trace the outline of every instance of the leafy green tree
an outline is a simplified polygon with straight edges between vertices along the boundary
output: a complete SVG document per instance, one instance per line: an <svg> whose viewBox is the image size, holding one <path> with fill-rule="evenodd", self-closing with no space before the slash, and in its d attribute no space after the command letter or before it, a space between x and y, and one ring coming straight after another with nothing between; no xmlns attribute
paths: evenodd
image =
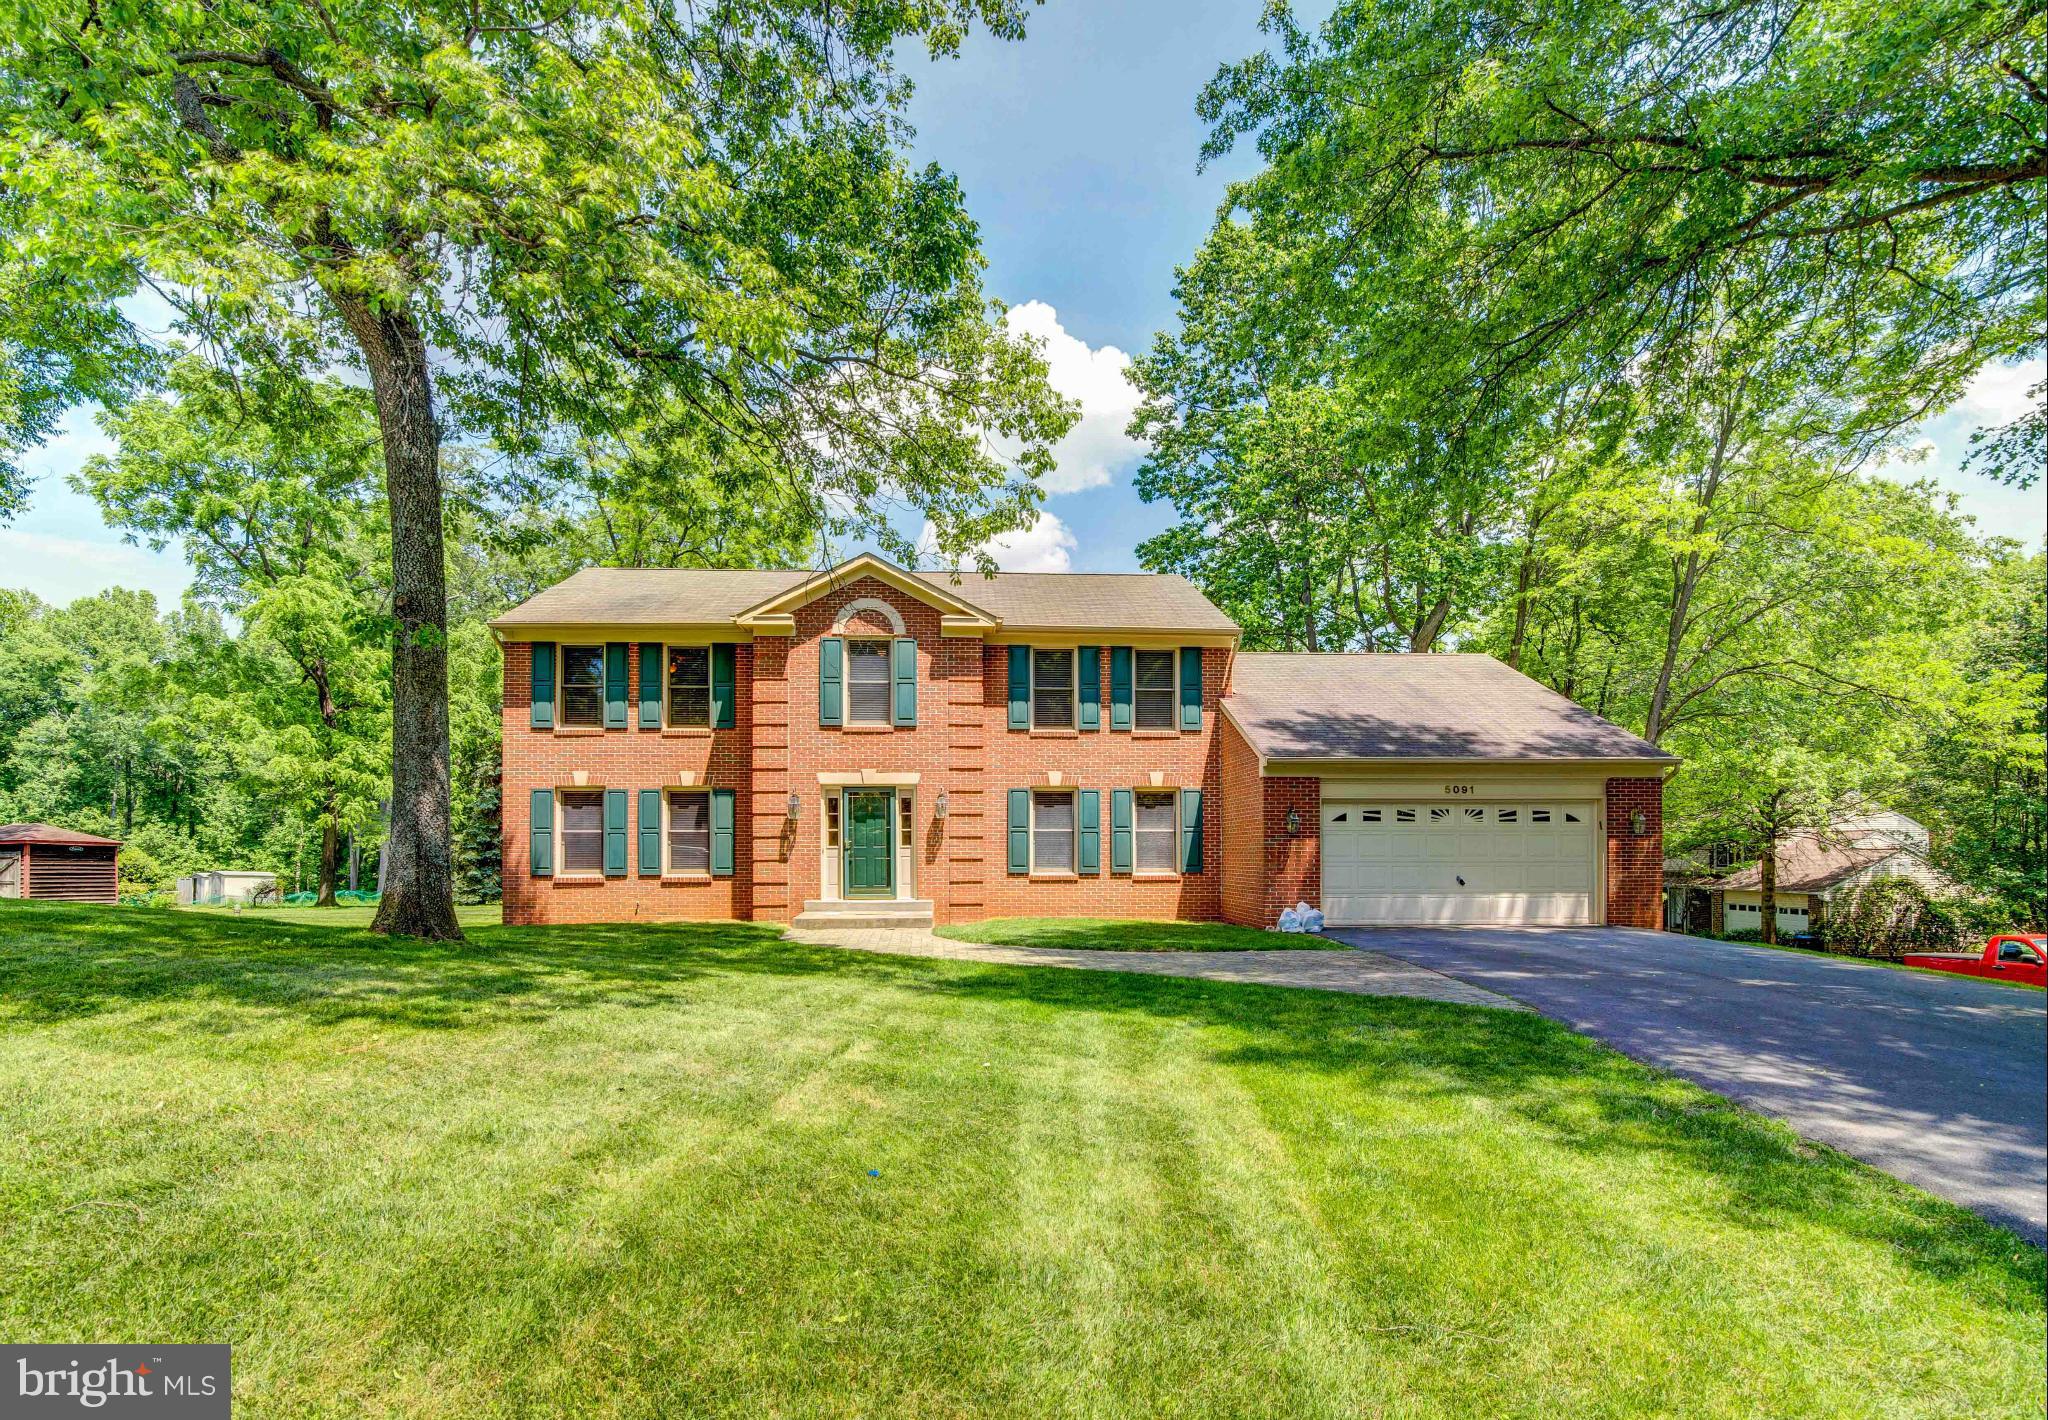
<svg viewBox="0 0 2048 1420"><path fill-rule="evenodd" d="M211 646L178 668L190 701L226 744L244 746L243 763L269 783L275 800L319 832L319 903L334 903L343 834L370 827L387 781L387 595L378 498L378 429L368 393L332 380L306 382L273 373L240 374L188 358L170 370L171 398L141 398L101 419L118 452L90 460L73 482L97 501L110 525L147 538L155 548L181 538L195 572L194 593L243 623L243 635Z"/></svg>
<svg viewBox="0 0 2048 1420"><path fill-rule="evenodd" d="M1938 860L1959 879L1993 896L2012 913L2012 925L2048 926L2048 775L2044 775L2044 746L2048 741L2048 665L2044 665L2044 603L2048 603L2048 559L2006 551L1985 570L1970 622L1952 659L1951 674L1933 688L1923 732L1909 754L1904 804L1934 832Z"/></svg>
<svg viewBox="0 0 2048 1420"><path fill-rule="evenodd" d="M653 467L675 450L890 540L892 499L925 511L948 553L1030 520L1040 473L1073 414L1050 390L1036 350L1004 335L979 287L978 237L951 177L904 163L900 114L909 89L891 62L899 40L950 52L976 19L1003 36L1021 33L1022 0L929 0L837 10L779 0L720 0L694 7L607 0L564 6L424 0L402 5L116 5L24 0L0 45L0 158L17 199L0 210L13 263L61 272L78 301L108 319L110 297L152 278L198 342L307 369L344 359L367 373L378 415L391 534L393 797L380 930L458 938L452 906L442 445L455 430L511 456L541 455L570 437L634 431Z"/></svg>
<svg viewBox="0 0 2048 1420"><path fill-rule="evenodd" d="M1491 0L1344 0L1315 33L1276 3L1264 21L1279 47L1221 70L1198 104L1213 127L1207 157L1254 136L1266 168L1232 189L1231 201L1265 242L1288 249L1293 286L1350 332L1356 374L1375 384L1433 386L1446 428L1469 428L1540 405L1559 390L1601 384L1686 351L1759 271L1798 297L1800 353L1844 360L1858 424L1882 432L1952 401L1983 361L2040 351L2048 304L2048 233L2039 218L2048 161L2044 18L2038 6L1963 0L1881 8L1838 1L1790 8L1755 0L1682 11L1640 0L1530 6ZM2023 481L2039 470L1997 443L1985 450L1996 472Z"/></svg>

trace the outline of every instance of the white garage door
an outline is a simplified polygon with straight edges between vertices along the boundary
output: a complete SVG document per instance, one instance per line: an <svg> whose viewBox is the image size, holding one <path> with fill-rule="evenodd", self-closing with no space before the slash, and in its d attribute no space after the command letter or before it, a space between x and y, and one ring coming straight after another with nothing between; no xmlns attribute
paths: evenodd
<svg viewBox="0 0 2048 1420"><path fill-rule="evenodd" d="M1332 924L1581 924L1594 922L1596 809L1592 803L1544 801L1452 805L1390 801L1324 802L1322 812L1323 909Z"/></svg>

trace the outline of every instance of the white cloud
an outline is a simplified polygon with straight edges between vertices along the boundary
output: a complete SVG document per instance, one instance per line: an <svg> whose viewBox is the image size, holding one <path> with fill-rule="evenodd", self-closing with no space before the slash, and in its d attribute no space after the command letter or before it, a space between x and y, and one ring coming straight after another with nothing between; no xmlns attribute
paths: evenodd
<svg viewBox="0 0 2048 1420"><path fill-rule="evenodd" d="M1960 401L1946 412L1963 417L1972 426L1988 428L2002 426L2019 418L2033 406L2027 391L2044 379L2044 363L2039 358L2009 364L1993 362L1982 367L1966 388Z"/></svg>
<svg viewBox="0 0 2048 1420"><path fill-rule="evenodd" d="M117 585L155 592L160 611L177 605L192 578L191 569L175 548L158 553L144 546L123 544L111 533L102 538L77 538L13 529L0 530L0 585L27 589L53 605L62 605Z"/></svg>
<svg viewBox="0 0 2048 1420"><path fill-rule="evenodd" d="M1062 572L1071 570L1071 552L1078 545L1074 535L1059 518L1048 512L1041 511L1035 524L1030 528L996 537L981 546L995 559L999 570L1014 572ZM920 566L939 566L934 545L932 524L927 520L917 541ZM961 566L970 564L963 558Z"/></svg>
<svg viewBox="0 0 2048 1420"><path fill-rule="evenodd" d="M1048 494L1070 493L1109 484L1120 470L1137 460L1143 447L1124 433L1139 403L1138 391L1126 379L1131 359L1120 349L1107 345L1093 348L1064 329L1053 306L1034 300L1011 307L1004 319L1009 330L1041 340L1050 383L1057 392L1081 404L1081 418L1057 447L1057 465L1040 483Z"/></svg>

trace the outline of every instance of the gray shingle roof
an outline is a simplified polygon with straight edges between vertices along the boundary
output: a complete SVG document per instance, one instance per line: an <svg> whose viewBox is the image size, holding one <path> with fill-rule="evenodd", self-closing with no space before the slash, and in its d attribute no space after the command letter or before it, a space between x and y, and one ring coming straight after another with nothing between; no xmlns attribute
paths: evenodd
<svg viewBox="0 0 2048 1420"><path fill-rule="evenodd" d="M1236 632L1236 625L1185 579L1171 574L999 573L987 578L968 571L955 580L949 573L913 573L936 589L989 613L1007 627L1140 632ZM585 568L493 620L496 627L587 624L630 625L713 624L730 621L746 610L821 574L804 569L644 569Z"/></svg>
<svg viewBox="0 0 2048 1420"><path fill-rule="evenodd" d="M638 569L594 567L582 569L501 615L491 624L502 627L588 623L618 625L715 623L729 621L748 608L801 582L810 572L782 569Z"/></svg>
<svg viewBox="0 0 2048 1420"><path fill-rule="evenodd" d="M1119 573L998 573L988 577L963 571L956 583L948 573L920 572L915 576L990 613L1008 627L1090 630L1236 632L1239 627L1185 578L1171 574Z"/></svg>
<svg viewBox="0 0 2048 1420"><path fill-rule="evenodd" d="M1617 759L1676 761L1671 755L1488 656L1476 654L1314 654L1241 652L1236 657L1226 706L1256 749L1270 759L1435 759L1519 761Z"/></svg>
<svg viewBox="0 0 2048 1420"><path fill-rule="evenodd" d="M1778 844L1776 891L1802 892L1824 888L1845 877L1905 852L1895 844L1831 845L1812 833L1802 833L1789 836ZM1760 861L1733 872L1712 885L1716 891L1760 891L1762 883L1762 869Z"/></svg>

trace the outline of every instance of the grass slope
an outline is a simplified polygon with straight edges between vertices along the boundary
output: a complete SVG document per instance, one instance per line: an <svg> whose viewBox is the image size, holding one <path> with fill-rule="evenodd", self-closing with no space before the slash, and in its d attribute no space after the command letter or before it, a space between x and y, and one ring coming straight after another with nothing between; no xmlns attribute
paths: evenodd
<svg viewBox="0 0 2048 1420"><path fill-rule="evenodd" d="M1216 922L1160 921L1080 918L1029 918L1019 917L937 927L936 935L959 941L1005 946L1146 952L1342 949L1343 944L1312 934L1285 933Z"/></svg>
<svg viewBox="0 0 2048 1420"><path fill-rule="evenodd" d="M476 930L467 948L384 943L349 929L207 915L0 903L0 1335L25 1339L233 1340L238 1411L248 1416L1823 1416L2037 1416L2042 1412L2043 1255L2000 1230L1529 1014L1120 974L1007 968L807 949L754 925Z"/></svg>

